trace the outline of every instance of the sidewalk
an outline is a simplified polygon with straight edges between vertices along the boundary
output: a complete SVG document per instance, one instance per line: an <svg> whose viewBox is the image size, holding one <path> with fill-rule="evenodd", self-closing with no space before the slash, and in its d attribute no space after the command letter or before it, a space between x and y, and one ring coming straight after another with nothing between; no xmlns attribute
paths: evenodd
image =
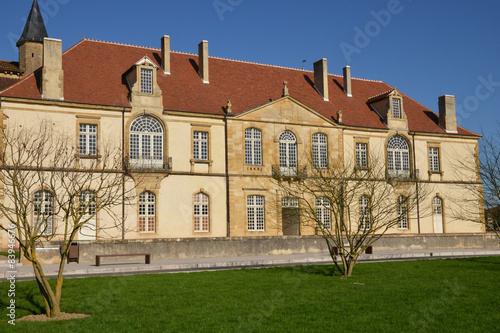
<svg viewBox="0 0 500 333"><path fill-rule="evenodd" d="M251 268L258 268L275 266L315 264L328 264L332 262L329 254L320 254L273 255L267 256L256 256L213 258L156 260L152 257L151 264L144 264L144 258L138 257L132 261L126 261L119 257L107 258L103 259L99 267L92 263L71 263L65 265L64 277L77 277L111 275L143 274L150 273L166 273L226 269ZM445 250L417 250L383 251L369 255L363 254L360 258L360 262L397 260L406 260L479 256L487 256L500 255L500 249L447 249ZM4 279L13 274L17 280L30 279L34 278L32 265L22 265L17 262L13 270L2 257L0 261L0 279ZM45 273L48 277L56 276L59 265L43 265Z"/></svg>

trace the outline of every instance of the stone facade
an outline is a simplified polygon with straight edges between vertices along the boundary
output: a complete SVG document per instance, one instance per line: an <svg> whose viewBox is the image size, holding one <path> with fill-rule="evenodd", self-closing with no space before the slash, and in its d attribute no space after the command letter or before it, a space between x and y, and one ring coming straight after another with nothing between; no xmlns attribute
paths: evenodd
<svg viewBox="0 0 500 333"><path fill-rule="evenodd" d="M77 146L82 127L90 126L95 129L97 145L110 144L121 149L125 166L140 182L136 190L138 198L145 192L154 197L154 208L149 212L154 218L154 226L149 231L139 230L140 200L116 208L116 213L124 221L125 233L121 225L98 214L96 221L98 228L107 228L106 232L97 231L92 240L235 237L298 235L315 235L315 228L300 223L293 211L293 203L285 207L273 179L306 176L305 167L312 153L313 138L320 134L329 156L347 165L356 163L356 150L362 147L366 154L365 169L378 157L385 165L388 180L393 176L389 167L389 142L397 136L406 158L403 173L405 178L420 181L430 194L408 216L408 228L391 228L390 233L401 235L484 232L483 225L451 218L452 212L459 204L453 197L470 197L478 216L482 214L481 200L459 186L464 177L480 184L474 171L475 161L469 175L458 175L454 167L457 158L472 158L480 136L457 126L452 96L442 96L439 105L439 116L383 82L351 78L351 67L344 68L344 76L327 74L327 59L315 62L314 72L208 57L208 41L200 42L198 55L170 51L170 36L161 38L161 50L84 39L62 54L61 41L45 38L43 43L22 43L20 47L20 65L27 68L24 79L0 92L0 110L5 126L29 125L48 118L63 131L73 133ZM195 201L203 197L208 224L202 231L195 228ZM294 151L295 166L284 166L280 159L281 138ZM40 55L44 55L41 71L37 75L26 73L37 68ZM258 146L246 142L246 135L258 135ZM150 125L145 132L135 125L142 121ZM439 202L439 217L433 210L433 202ZM1 234L0 248L6 245L6 236ZM108 62L95 58L95 53L107 58Z"/></svg>

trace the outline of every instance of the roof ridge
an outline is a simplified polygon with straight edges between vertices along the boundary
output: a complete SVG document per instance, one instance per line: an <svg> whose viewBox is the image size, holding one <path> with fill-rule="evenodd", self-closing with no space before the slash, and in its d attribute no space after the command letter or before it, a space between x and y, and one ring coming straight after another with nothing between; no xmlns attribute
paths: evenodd
<svg viewBox="0 0 500 333"><path fill-rule="evenodd" d="M285 66L275 65L249 61L244 60L232 59L224 57L216 56L209 56L209 58L222 60L250 64L264 66L269 67L286 69L299 71L304 72L312 73L315 71L309 70L296 68ZM107 41L88 38L83 37L83 40L107 44L123 46L148 49L150 50L161 51L161 49L152 47L142 46L127 43L113 42ZM198 56L198 54L189 52L179 51L172 50L171 53L181 54L186 55L194 56ZM375 80L362 78L352 77L352 79L367 81L372 82L384 82L381 80ZM329 73L328 75L343 77L343 75Z"/></svg>
<svg viewBox="0 0 500 333"><path fill-rule="evenodd" d="M93 39L84 37L83 40L88 41L101 43L108 44L124 46L139 48L141 48L153 50L159 50L161 49L149 47L145 46L141 46L130 44L125 43L113 42L101 40Z"/></svg>

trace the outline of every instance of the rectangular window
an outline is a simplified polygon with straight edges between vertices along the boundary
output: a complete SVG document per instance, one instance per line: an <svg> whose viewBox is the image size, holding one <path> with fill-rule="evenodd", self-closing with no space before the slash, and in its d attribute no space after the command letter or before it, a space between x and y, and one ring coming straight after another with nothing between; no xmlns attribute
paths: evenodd
<svg viewBox="0 0 500 333"><path fill-rule="evenodd" d="M153 71L149 69L141 69L141 93L148 94L152 94L153 92L153 87L152 83L153 75Z"/></svg>
<svg viewBox="0 0 500 333"><path fill-rule="evenodd" d="M371 205L370 199L366 196L361 196L359 202L360 217L359 226L360 230L368 230L371 228L370 213L371 209L370 205Z"/></svg>
<svg viewBox="0 0 500 333"><path fill-rule="evenodd" d="M245 164L250 165L262 165L261 137L261 131L255 128L246 128L245 131Z"/></svg>
<svg viewBox="0 0 500 333"><path fill-rule="evenodd" d="M209 232L209 196L203 193L199 193L194 196L194 230L197 232Z"/></svg>
<svg viewBox="0 0 500 333"><path fill-rule="evenodd" d="M396 118L401 118L401 100L397 98L393 98L392 101L393 117Z"/></svg>
<svg viewBox="0 0 500 333"><path fill-rule="evenodd" d="M208 160L208 132L202 132L196 131L194 132L193 133L193 159L198 160Z"/></svg>
<svg viewBox="0 0 500 333"><path fill-rule="evenodd" d="M79 155L97 155L97 125L85 124L79 124Z"/></svg>
<svg viewBox="0 0 500 333"><path fill-rule="evenodd" d="M247 197L247 222L249 231L264 231L264 197L259 195L252 195Z"/></svg>
<svg viewBox="0 0 500 333"><path fill-rule="evenodd" d="M323 169L327 168L327 135L320 133L315 133L312 137L313 146L312 144L313 152L313 157L314 167Z"/></svg>
<svg viewBox="0 0 500 333"><path fill-rule="evenodd" d="M407 199L402 196L398 196L398 228L401 229L408 229L408 222L407 203Z"/></svg>
<svg viewBox="0 0 500 333"><path fill-rule="evenodd" d="M439 158L439 148L434 147L430 147L429 150L430 172L438 172L440 171Z"/></svg>
<svg viewBox="0 0 500 333"><path fill-rule="evenodd" d="M367 144L365 143L356 143L356 166L359 168L366 168L368 167L367 158Z"/></svg>
<svg viewBox="0 0 500 333"><path fill-rule="evenodd" d="M331 230L331 214L330 203L328 199L329 198L322 197L324 198L316 198L316 217L317 221L316 226L318 228L329 230Z"/></svg>
<svg viewBox="0 0 500 333"><path fill-rule="evenodd" d="M155 203L156 197L153 193L149 192L142 192L139 197L139 232L151 232L149 233L155 232L155 220L156 222L155 213Z"/></svg>
<svg viewBox="0 0 500 333"><path fill-rule="evenodd" d="M36 235L49 236L53 234L53 216L54 212L53 207L53 201L54 201L52 193L47 191L39 191L34 194L34 198L33 225L36 231Z"/></svg>

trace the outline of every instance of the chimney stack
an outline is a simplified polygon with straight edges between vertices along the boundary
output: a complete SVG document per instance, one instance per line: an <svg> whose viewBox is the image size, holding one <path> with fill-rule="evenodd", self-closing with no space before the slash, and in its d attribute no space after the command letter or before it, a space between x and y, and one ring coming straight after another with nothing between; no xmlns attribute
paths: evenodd
<svg viewBox="0 0 500 333"><path fill-rule="evenodd" d="M170 37L166 35L161 38L161 65L163 70L165 74L170 75Z"/></svg>
<svg viewBox="0 0 500 333"><path fill-rule="evenodd" d="M350 66L347 66L343 68L343 73L344 87L344 91L348 97L352 97L352 93L351 76L351 70Z"/></svg>
<svg viewBox="0 0 500 333"><path fill-rule="evenodd" d="M203 83L209 83L209 78L208 57L208 41L204 40L203 41L199 43L198 47L199 53L199 74L203 81Z"/></svg>
<svg viewBox="0 0 500 333"><path fill-rule="evenodd" d="M62 41L58 39L44 38L43 45L43 57L42 80L42 97L45 99L60 100L64 100L64 79L62 67Z"/></svg>
<svg viewBox="0 0 500 333"><path fill-rule="evenodd" d="M327 62L327 58L323 58L314 63L314 81L315 87L325 101L329 101L328 88L328 83Z"/></svg>
<svg viewBox="0 0 500 333"><path fill-rule="evenodd" d="M456 107L455 96L451 95L444 95L439 97L439 125L448 132L455 133L457 132Z"/></svg>

